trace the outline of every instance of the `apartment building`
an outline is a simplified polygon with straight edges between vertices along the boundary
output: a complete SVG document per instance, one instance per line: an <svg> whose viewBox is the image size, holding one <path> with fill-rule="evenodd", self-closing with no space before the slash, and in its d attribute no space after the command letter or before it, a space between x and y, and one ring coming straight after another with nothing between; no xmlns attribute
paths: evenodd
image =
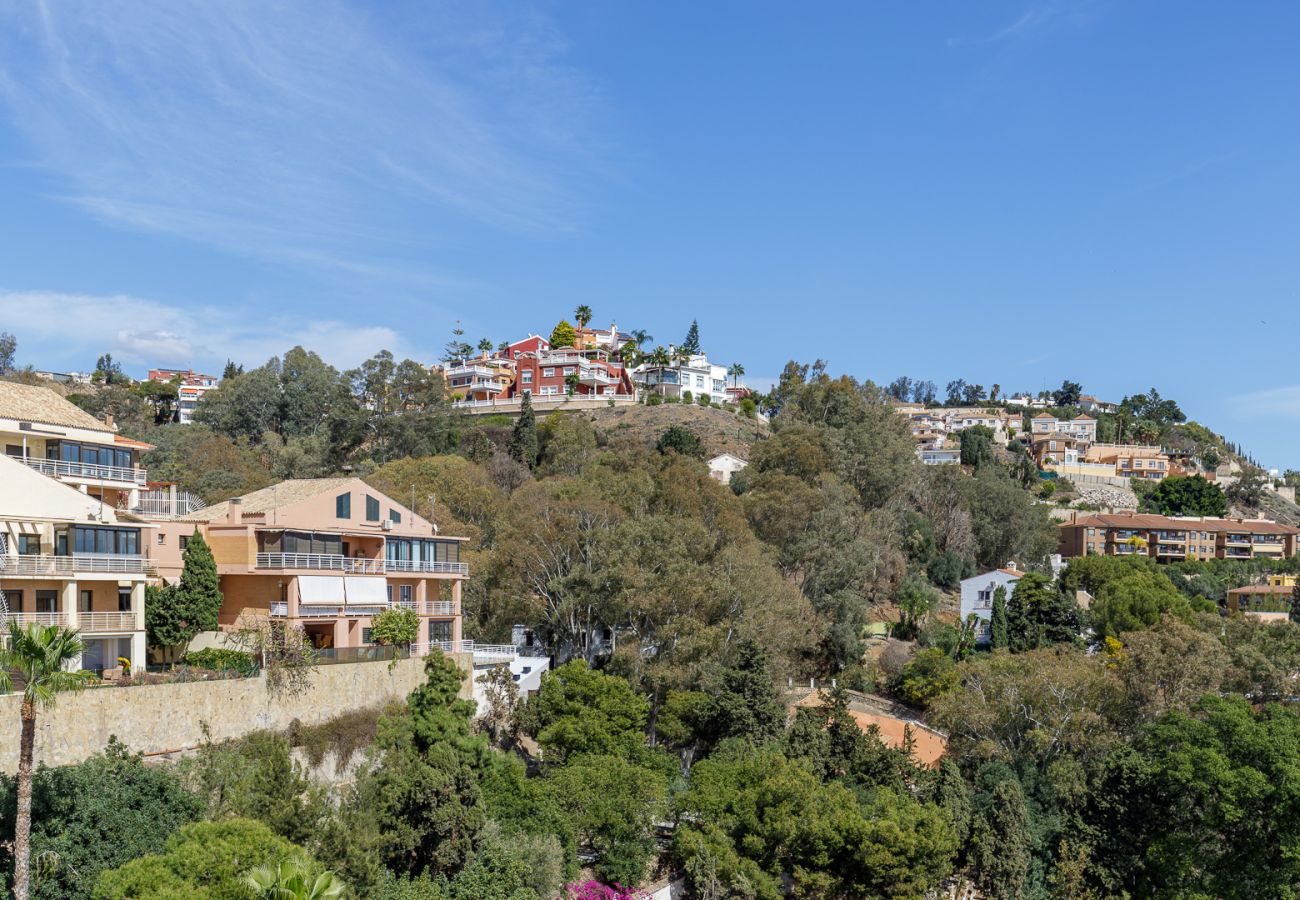
<svg viewBox="0 0 1300 900"><path fill-rule="evenodd" d="M119 669L119 659L126 659L134 669L145 662L144 600L148 564L142 552L151 526L121 520L113 506L29 467L19 459L0 457L0 592L7 615L21 624L34 622L78 629L86 646L78 667L103 674Z"/></svg>
<svg viewBox="0 0 1300 900"><path fill-rule="evenodd" d="M516 379L507 391L507 397L516 398L526 393L534 400L572 396L586 398L620 397L630 399L636 395L628 370L619 362L613 361L607 351L599 349L580 350L570 347L548 348L521 352L513 360L516 370Z"/></svg>
<svg viewBox="0 0 1300 900"><path fill-rule="evenodd" d="M1087 415L1081 415L1071 419L1060 419L1048 413L1040 413L1031 420L1031 435L1048 434L1063 434L1088 443L1096 442L1097 434L1097 420Z"/></svg>
<svg viewBox="0 0 1300 900"><path fill-rule="evenodd" d="M1281 558L1295 556L1300 529L1264 519L1197 517L1174 517L1128 512L1110 514L1073 514L1071 520L1060 525L1060 552L1065 558L1089 555L1144 556L1163 563L1202 559L1232 559Z"/></svg>
<svg viewBox="0 0 1300 900"><path fill-rule="evenodd" d="M1288 619L1300 577L1292 574L1268 575L1264 582L1228 589L1226 599L1228 612L1239 612L1246 616L1264 621L1279 621Z"/></svg>
<svg viewBox="0 0 1300 900"><path fill-rule="evenodd" d="M421 621L416 651L422 654L431 646L461 650L461 592L469 568L460 556L464 538L441 535L431 522L356 478L324 478L286 481L159 524L147 552L159 576L170 582L180 577L186 543L196 529L204 535L216 561L224 598L219 622L223 631L235 628L242 617L269 617L302 627L319 649L367 647L371 644L371 617L390 607L415 609Z"/></svg>
<svg viewBox="0 0 1300 900"><path fill-rule="evenodd" d="M1183 474L1182 469L1173 463L1160 447L1145 445L1093 444L1086 449L1082 460L1088 463L1113 466L1117 477L1159 481L1172 474Z"/></svg>
<svg viewBox="0 0 1300 900"><path fill-rule="evenodd" d="M620 331L616 323L611 323L610 329L593 329L581 326L575 326L576 339L575 343L576 349L597 349L604 350L612 356L616 355L629 342L634 342L634 337L629 333Z"/></svg>
<svg viewBox="0 0 1300 900"><path fill-rule="evenodd" d="M218 387L220 380L217 376L195 372L191 369L184 370L161 368L154 368L149 370L147 378L151 381L164 382L176 381L178 389L178 396L176 421L181 424L188 424L192 422L198 405L204 394Z"/></svg>
<svg viewBox="0 0 1300 900"><path fill-rule="evenodd" d="M516 375L516 362L513 358L502 356L491 356L484 351L480 356L455 362L445 367L444 376L447 390L454 399L473 402L494 400L507 395Z"/></svg>
<svg viewBox="0 0 1300 900"><path fill-rule="evenodd" d="M118 435L112 421L100 421L48 388L0 381L0 440L4 446L4 455L120 510L130 509L138 505L141 489L146 485L147 474L140 464L140 456L153 446Z"/></svg>

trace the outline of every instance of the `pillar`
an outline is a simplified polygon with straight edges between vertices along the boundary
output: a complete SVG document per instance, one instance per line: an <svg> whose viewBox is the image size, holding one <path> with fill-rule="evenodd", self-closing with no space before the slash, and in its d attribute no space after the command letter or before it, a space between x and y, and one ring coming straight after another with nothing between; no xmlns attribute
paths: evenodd
<svg viewBox="0 0 1300 900"><path fill-rule="evenodd" d="M340 617L335 620L334 625L334 644L335 648L342 648L351 646L349 638L349 621L345 618Z"/></svg>
<svg viewBox="0 0 1300 900"><path fill-rule="evenodd" d="M68 580L63 584L59 601L59 611L64 615L66 626L74 629L79 627L78 592L79 583L74 580Z"/></svg>
<svg viewBox="0 0 1300 900"><path fill-rule="evenodd" d="M294 577L289 580L286 588L287 616L290 620L297 620L299 617L299 610L300 596L298 579Z"/></svg>

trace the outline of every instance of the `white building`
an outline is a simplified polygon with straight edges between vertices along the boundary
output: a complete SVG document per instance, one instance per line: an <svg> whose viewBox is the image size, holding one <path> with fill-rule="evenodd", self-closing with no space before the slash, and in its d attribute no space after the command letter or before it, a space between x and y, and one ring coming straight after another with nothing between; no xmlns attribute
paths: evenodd
<svg viewBox="0 0 1300 900"><path fill-rule="evenodd" d="M1023 573L1016 568L1014 563L1008 563L1007 567L990 571L965 579L961 583L960 620L963 624L972 613L979 619L976 634L977 644L987 644L990 639L989 631L994 594L999 587L1005 588L1008 602L1014 592L1016 584Z"/></svg>
<svg viewBox="0 0 1300 900"><path fill-rule="evenodd" d="M1095 443L1097 434L1097 420L1087 415L1081 415L1071 419L1059 419L1047 413L1040 413L1031 419L1031 431L1032 435L1051 434L1063 434L1087 443Z"/></svg>
<svg viewBox="0 0 1300 900"><path fill-rule="evenodd" d="M687 360L674 360L667 366L655 366L644 363L632 371L632 379L637 386L649 392L668 397L679 398L689 391L696 402L700 395L708 395L714 404L723 404L728 400L726 367L709 363L705 353L692 354Z"/></svg>
<svg viewBox="0 0 1300 900"><path fill-rule="evenodd" d="M708 464L711 477L723 484L729 484L733 475L748 466L747 461L729 453L724 453L709 460Z"/></svg>
<svg viewBox="0 0 1300 900"><path fill-rule="evenodd" d="M190 424L193 420L195 411L204 394L218 387L220 380L217 376L193 372L193 370L179 370L155 368L148 371L148 380L162 382L176 382L178 390L177 415L176 421L181 424Z"/></svg>
<svg viewBox="0 0 1300 900"><path fill-rule="evenodd" d="M32 622L78 629L86 646L78 667L98 672L118 670L120 659L127 659L133 669L145 664L144 606L147 563L142 553L151 527L119 520L114 508L15 459L0 456L0 590L9 619L24 625Z"/></svg>

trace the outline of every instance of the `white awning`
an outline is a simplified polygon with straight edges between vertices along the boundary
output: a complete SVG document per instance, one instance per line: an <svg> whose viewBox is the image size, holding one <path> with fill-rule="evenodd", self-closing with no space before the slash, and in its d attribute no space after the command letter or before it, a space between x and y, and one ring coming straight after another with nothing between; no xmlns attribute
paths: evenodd
<svg viewBox="0 0 1300 900"><path fill-rule="evenodd" d="M346 604L350 606L382 606L387 604L388 600L386 578L379 576L347 576L343 579L346 583Z"/></svg>
<svg viewBox="0 0 1300 900"><path fill-rule="evenodd" d="M345 601L344 576L328 576L304 575L297 578L299 590L299 603L306 605L331 605L336 606L343 605Z"/></svg>

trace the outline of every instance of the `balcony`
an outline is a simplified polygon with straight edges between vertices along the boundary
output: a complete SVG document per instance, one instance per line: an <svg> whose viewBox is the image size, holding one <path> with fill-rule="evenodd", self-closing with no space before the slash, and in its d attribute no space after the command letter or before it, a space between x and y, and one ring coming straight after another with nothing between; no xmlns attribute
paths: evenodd
<svg viewBox="0 0 1300 900"><path fill-rule="evenodd" d="M147 561L143 556L85 555L66 556L24 555L9 555L0 566L0 575L8 576L47 577L70 577L78 574L95 573L128 574L147 574Z"/></svg>
<svg viewBox="0 0 1300 900"><path fill-rule="evenodd" d="M442 574L468 576L468 564L456 562L388 560L365 558L328 554L260 553L256 555L255 567L259 569L278 570L322 570L358 574L410 573L420 574Z"/></svg>
<svg viewBox="0 0 1300 900"><path fill-rule="evenodd" d="M405 609L412 609L422 616L452 616L460 614L459 604L454 601L398 601L393 605Z"/></svg>
<svg viewBox="0 0 1300 900"><path fill-rule="evenodd" d="M1250 536L1245 534L1228 534L1225 543L1229 546L1249 547L1251 544Z"/></svg>
<svg viewBox="0 0 1300 900"><path fill-rule="evenodd" d="M8 617L10 622L13 622L24 628L30 624L38 624L42 626L64 626L68 624L68 618L65 613L57 612L11 612Z"/></svg>
<svg viewBox="0 0 1300 900"><path fill-rule="evenodd" d="M501 374L501 370L496 368L482 365L463 365L453 367L447 370L446 375L447 379L453 379L458 377L477 376L489 378Z"/></svg>
<svg viewBox="0 0 1300 900"><path fill-rule="evenodd" d="M429 642L429 649L439 649L446 653L472 653L476 662L507 662L518 657L518 649L512 645L491 645L477 644L472 640L453 641Z"/></svg>
<svg viewBox="0 0 1300 900"><path fill-rule="evenodd" d="M1176 545L1160 544L1157 548L1157 555L1162 557L1167 556L1186 556L1186 550L1185 546Z"/></svg>
<svg viewBox="0 0 1300 900"><path fill-rule="evenodd" d="M80 612L77 617L77 626L82 632L91 633L131 632L136 630L136 613L129 611L124 612Z"/></svg>
<svg viewBox="0 0 1300 900"><path fill-rule="evenodd" d="M20 460L41 473L57 478L72 478L97 481L122 483L139 486L145 485L147 481L147 474L145 470L59 460L52 460L27 457Z"/></svg>
<svg viewBox="0 0 1300 900"><path fill-rule="evenodd" d="M390 604L367 606L326 606L299 604L299 618L310 619L375 616L390 608L412 609L422 616L454 616L460 614L460 605L454 601L427 601L423 602L409 601L396 601ZM288 616L288 602L277 601L270 604L270 613L272 617L283 618Z"/></svg>

